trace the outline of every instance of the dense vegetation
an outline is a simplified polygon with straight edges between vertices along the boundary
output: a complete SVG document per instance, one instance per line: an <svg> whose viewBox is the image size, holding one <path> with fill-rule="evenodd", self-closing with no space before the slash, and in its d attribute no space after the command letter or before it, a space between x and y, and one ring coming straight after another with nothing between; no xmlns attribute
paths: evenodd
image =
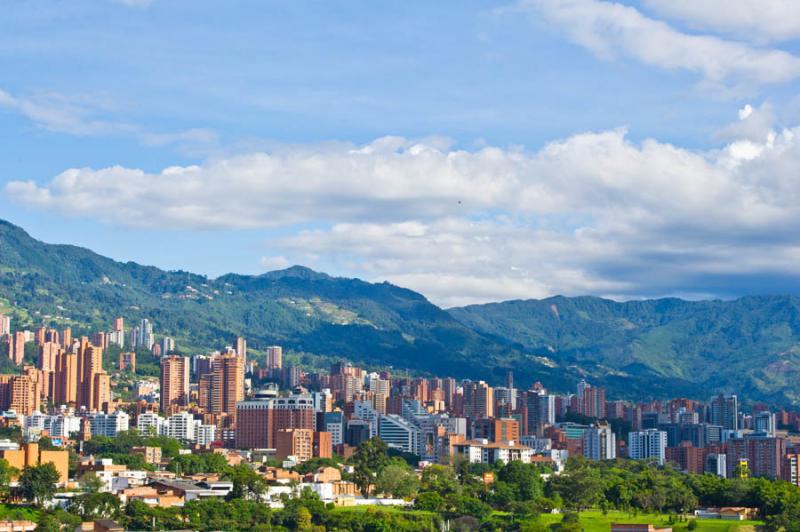
<svg viewBox="0 0 800 532"><path fill-rule="evenodd" d="M53 478L57 475L50 464L25 469L14 493L34 503L39 509L37 517L43 530L56 530L59 523L75 526L75 522L103 518L115 519L131 529L252 530L439 530L443 522L450 522L450 530L516 530L552 532L579 531L588 521L601 528L613 519L625 522L654 522L671 525L674 530L729 530L691 517L697 507L743 506L757 509L763 531L800 532L800 489L786 482L757 478L724 479L711 475L685 474L652 462L621 460L594 462L579 458L570 459L565 472L557 476L537 465L514 462L489 465L456 461L454 465L430 465L418 476L404 460L389 455L385 444L376 438L364 443L348 462L355 470L342 476L355 482L365 494L406 499L411 505L407 508L347 508L323 503L310 488L298 489L293 497L281 494L282 509L272 509L262 501L269 483L250 465L229 466L218 454L184 455L173 458L174 470L196 465L196 472L216 472L233 483L233 490L226 499L193 500L182 507L165 508L151 507L135 500L124 506L115 495L100 492L101 483L89 476L81 479L83 493L74 498L67 511L42 509L53 495ZM0 460L0 494L9 494L10 467ZM314 461L304 471L319 465L338 466L339 458ZM108 450L110 443L106 438L93 442L97 450ZM127 446L139 436L122 435Z"/></svg>
<svg viewBox="0 0 800 532"><path fill-rule="evenodd" d="M169 272L133 263L120 263L75 246L51 245L37 241L16 226L0 221L0 312L10 312L18 324L32 326L41 324L72 325L78 333L108 328L111 318L123 314L129 325L144 317L151 319L158 334L174 335L181 351L202 350L232 343L234 336L244 334L255 350L277 343L296 353L286 357L312 367L316 356L325 362L340 356L368 366L391 366L442 375L479 378L499 383L510 368L524 387L536 379L557 390L572 389L580 375L609 388L611 396L644 399L686 395L704 398L717 390L734 391L749 399L785 404L800 404L800 393L793 384L800 369L800 299L792 296L747 297L734 301L686 301L670 299L621 303L590 297L519 301L442 310L417 293L385 283L371 284L355 279L335 278L300 267L254 276L229 274L215 279L180 271ZM139 368L145 372L157 370L143 357Z"/></svg>
<svg viewBox="0 0 800 532"><path fill-rule="evenodd" d="M527 377L555 381L558 377L547 366L520 367L524 355L470 330L417 293L385 283L373 284L354 279L335 278L300 267L254 276L229 274L215 279L180 271L168 272L138 264L117 262L82 248L41 243L16 226L0 221L0 313L8 310L20 325L36 326L43 324L73 325L77 333L108 329L112 317L122 314L130 325L145 317L153 321L156 333L175 336L179 350L206 349L230 344L237 335L246 335L250 347L263 349L267 345L280 344L293 351L347 358L359 362L467 377L478 375L498 381L514 366Z"/></svg>
<svg viewBox="0 0 800 532"><path fill-rule="evenodd" d="M648 395L642 387L657 387L660 394L704 396L717 389L732 391L753 399L768 400L778 404L798 404L800 393L794 385L800 365L800 298L792 296L751 296L732 301L689 301L670 299L618 302L592 297L555 297L542 300L513 301L451 309L450 313L464 324L480 332L509 340L519 349L538 353L561 367L577 366L588 372L590 379L607 385L614 390L633 384L631 391L635 396Z"/></svg>

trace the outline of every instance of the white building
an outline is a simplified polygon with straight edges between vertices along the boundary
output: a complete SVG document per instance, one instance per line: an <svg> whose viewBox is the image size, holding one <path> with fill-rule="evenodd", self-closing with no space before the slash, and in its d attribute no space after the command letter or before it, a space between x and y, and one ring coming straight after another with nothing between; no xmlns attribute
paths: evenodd
<svg viewBox="0 0 800 532"><path fill-rule="evenodd" d="M137 431L143 435L153 434L157 435L162 433L162 427L166 420L154 412L144 412L137 417Z"/></svg>
<svg viewBox="0 0 800 532"><path fill-rule="evenodd" d="M50 427L50 433L52 437L70 438L71 436L80 432L81 417L70 414L60 414L62 415L52 416Z"/></svg>
<svg viewBox="0 0 800 532"><path fill-rule="evenodd" d="M117 411L111 414L99 413L93 413L88 416L91 429L91 433L93 437L99 436L116 437L118 433L129 430L129 415L123 411Z"/></svg>
<svg viewBox="0 0 800 532"><path fill-rule="evenodd" d="M195 429L195 443L205 446L210 444L216 440L216 426L212 425L200 424L198 420L198 424Z"/></svg>
<svg viewBox="0 0 800 532"><path fill-rule="evenodd" d="M379 436L388 446L410 453L422 456L424 443L421 430L405 419L396 415L389 414L380 417L379 424Z"/></svg>
<svg viewBox="0 0 800 532"><path fill-rule="evenodd" d="M641 431L629 433L628 442L628 447L629 457L633 459L657 459L659 464L663 466L665 459L665 451L667 444L667 432L655 429L649 429Z"/></svg>
<svg viewBox="0 0 800 532"><path fill-rule="evenodd" d="M583 456L592 460L610 460L616 458L616 438L610 427L606 423L588 428L584 431L583 438Z"/></svg>
<svg viewBox="0 0 800 532"><path fill-rule="evenodd" d="M480 463L491 464L498 461L505 463L515 460L525 463L530 463L534 453L532 449L512 441L499 443L483 439L481 440L471 440L461 443L456 443L453 447L454 453L465 458L471 463Z"/></svg>
<svg viewBox="0 0 800 532"><path fill-rule="evenodd" d="M200 423L196 421L191 413L187 412L181 412L169 417L162 426L161 434L176 439L188 441L195 441L195 429Z"/></svg>
<svg viewBox="0 0 800 532"><path fill-rule="evenodd" d="M380 416L379 412L375 409L370 401L364 401L356 400L354 403L354 412L353 417L367 422L370 428L370 438L377 436L379 432L379 420Z"/></svg>

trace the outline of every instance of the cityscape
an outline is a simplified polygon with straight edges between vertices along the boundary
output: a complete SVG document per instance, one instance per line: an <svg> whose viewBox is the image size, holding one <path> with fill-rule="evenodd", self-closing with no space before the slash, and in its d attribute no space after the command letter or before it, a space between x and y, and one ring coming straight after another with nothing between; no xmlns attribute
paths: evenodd
<svg viewBox="0 0 800 532"><path fill-rule="evenodd" d="M800 0L40 0L0 2L0 532L800 532Z"/></svg>
<svg viewBox="0 0 800 532"><path fill-rule="evenodd" d="M0 338L11 372L0 376L1 431L9 437L0 441L0 457L5 461L11 497L24 498L20 474L52 466L54 486L41 501L46 507L72 511L91 483L98 494L113 496L115 504L96 510L110 520L138 503L154 509L184 509L193 501L229 501L239 496L276 512L284 511L292 497L311 498L332 508L387 507L412 511L427 504L419 479L443 467L474 467L489 503L495 479L512 463L527 464L539 483L554 483L546 479L574 474L574 468L623 460L686 476L703 475L738 483L756 479L780 481L800 489L800 412L758 402L742 405L735 394L718 394L706 399L677 398L660 401L636 402L608 397L605 388L580 380L572 392L549 390L543 382L517 383L510 371L502 384L444 376L413 377L405 370L368 371L342 359L325 371L308 371L285 360L282 346L262 346L248 353L247 337L236 337L214 352L188 355L146 317L129 326L123 316L112 319L107 330L80 337L69 328L43 327L19 330L10 316L0 316ZM763 519L768 509L751 506L702 507L697 497L672 508L672 512L709 519ZM398 478L383 479L379 471L359 472L360 455L377 441L387 456L396 456ZM470 510L445 510L444 498L437 508L441 515L424 526L435 526L470 515ZM159 376L137 375L137 359L157 362ZM565 492L549 512L574 509ZM280 517L291 528L300 527L298 515ZM134 519L158 518L145 511ZM545 510L526 508L522 516Z"/></svg>

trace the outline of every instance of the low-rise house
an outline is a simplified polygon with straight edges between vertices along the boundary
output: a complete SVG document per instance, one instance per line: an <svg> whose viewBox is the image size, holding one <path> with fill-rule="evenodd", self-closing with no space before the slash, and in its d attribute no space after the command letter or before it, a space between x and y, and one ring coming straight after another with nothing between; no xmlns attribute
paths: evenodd
<svg viewBox="0 0 800 532"><path fill-rule="evenodd" d="M465 457L470 463L479 463L492 464L496 462L508 463L509 461L518 460L529 464L533 455L533 450L529 447L521 445L513 441L503 442L490 442L485 439L480 440L468 440L464 442L456 443L452 445L454 455Z"/></svg>
<svg viewBox="0 0 800 532"><path fill-rule="evenodd" d="M177 495L183 497L186 502L197 499L201 499L213 497L226 497L232 490L233 486L233 482L201 483L197 483L187 480L170 480L162 479L153 481L148 485L158 490L172 490Z"/></svg>
<svg viewBox="0 0 800 532"><path fill-rule="evenodd" d="M125 504L133 500L137 500L143 502L149 506L156 506L164 508L175 506L182 506L186 500L173 489L158 489L153 486L144 486L140 487L130 488L122 491L119 495L121 501Z"/></svg>
<svg viewBox="0 0 800 532"><path fill-rule="evenodd" d="M0 521L0 532L31 532L37 529L37 523L31 521L23 520L6 520L4 521Z"/></svg>

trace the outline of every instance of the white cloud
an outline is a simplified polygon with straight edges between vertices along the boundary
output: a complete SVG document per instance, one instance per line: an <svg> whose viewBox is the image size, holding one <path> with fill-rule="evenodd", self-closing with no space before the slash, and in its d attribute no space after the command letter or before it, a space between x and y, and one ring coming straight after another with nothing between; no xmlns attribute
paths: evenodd
<svg viewBox="0 0 800 532"><path fill-rule="evenodd" d="M196 128L174 132L154 132L126 121L102 118L105 114L113 113L113 106L106 101L104 97L91 95L71 96L53 92L40 92L24 97L15 96L0 89L0 109L4 108L22 115L44 130L84 137L109 136L122 136L134 138L143 145L159 147L173 145L188 152L216 145L218 138L215 132L204 128Z"/></svg>
<svg viewBox="0 0 800 532"><path fill-rule="evenodd" d="M273 256L269 257L262 257L261 262L262 267L268 270L274 270L285 269L291 265L290 261L284 256Z"/></svg>
<svg viewBox="0 0 800 532"><path fill-rule="evenodd" d="M715 88L755 84L785 83L800 77L800 58L781 50L759 48L747 44L706 35L694 35L681 32L661 21L649 18L634 8L617 3L595 0L520 0L518 6L544 19L548 25L558 28L566 34L569 39L604 59L627 58L649 65L671 70L686 70L700 75L705 83Z"/></svg>
<svg viewBox="0 0 800 532"><path fill-rule="evenodd" d="M644 4L659 15L687 23L694 28L740 35L763 42L791 40L800 37L800 18L797 1L793 0L724 0L644 0Z"/></svg>
<svg viewBox="0 0 800 532"><path fill-rule="evenodd" d="M420 142L389 136L363 145L335 144L278 147L270 151L209 160L198 166L174 166L155 173L123 167L69 169L45 184L16 181L5 186L9 198L20 203L122 226L161 228L220 229L280 227L282 236L268 242L273 254L261 262L268 270L296 263L377 280L386 279L419 290L444 305L518 297L590 293L619 297L735 291L737 276L761 275L766 279L795 275L800 249L800 187L795 171L800 165L800 128L775 131L760 127L743 129L722 148L699 153L650 139L633 144L622 130L578 134L549 144L538 151L485 147L471 151L452 148L440 141ZM764 105L742 112L743 123L765 113Z"/></svg>

